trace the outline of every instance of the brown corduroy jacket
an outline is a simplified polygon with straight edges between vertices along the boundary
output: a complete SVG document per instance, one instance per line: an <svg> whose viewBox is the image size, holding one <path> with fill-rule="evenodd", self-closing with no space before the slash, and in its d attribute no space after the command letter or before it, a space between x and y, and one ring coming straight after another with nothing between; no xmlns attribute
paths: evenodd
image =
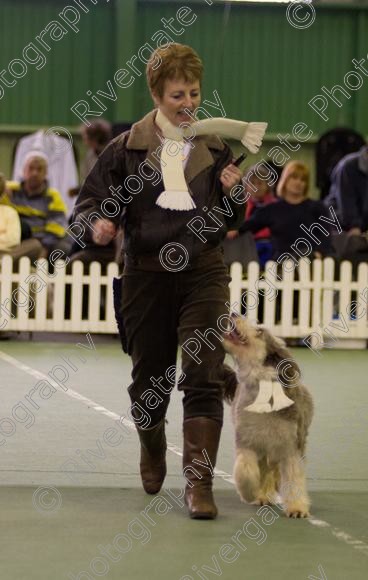
<svg viewBox="0 0 368 580"><path fill-rule="evenodd" d="M90 240L94 220L102 216L118 225L123 225L125 234L124 250L127 258L134 263L157 263L160 250L164 245L173 242L181 244L186 248L189 257L188 268L192 267L200 255L215 247L219 247L228 229L237 229L243 221L244 211L244 195L241 191L230 198L223 193L219 176L222 169L232 161L232 150L218 137L214 135L195 137L191 140L192 147L184 173L189 190L197 207L189 211L175 211L162 208L156 205L157 198L164 189L160 167L160 152L161 142L154 120L156 111L152 111L128 131L115 138L104 150L83 184L75 206L73 221L82 224L86 231L85 239Z"/></svg>

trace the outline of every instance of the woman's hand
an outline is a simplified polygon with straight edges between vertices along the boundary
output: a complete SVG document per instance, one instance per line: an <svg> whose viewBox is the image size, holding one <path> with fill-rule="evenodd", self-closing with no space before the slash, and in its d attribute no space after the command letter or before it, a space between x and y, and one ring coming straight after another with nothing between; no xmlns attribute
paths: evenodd
<svg viewBox="0 0 368 580"><path fill-rule="evenodd" d="M238 230L229 230L226 235L226 239L232 240L238 237L239 235L239 234Z"/></svg>
<svg viewBox="0 0 368 580"><path fill-rule="evenodd" d="M223 191L225 195L229 195L232 188L240 183L242 178L242 173L238 167L232 164L227 165L222 171L220 176L220 180L223 186Z"/></svg>
<svg viewBox="0 0 368 580"><path fill-rule="evenodd" d="M94 222L93 225L93 231L92 238L94 242L98 245L105 246L115 237L116 233L116 226L110 220L102 219Z"/></svg>
<svg viewBox="0 0 368 580"><path fill-rule="evenodd" d="M362 232L360 228L358 227L354 227L350 229L347 234L349 235L347 236L360 236Z"/></svg>

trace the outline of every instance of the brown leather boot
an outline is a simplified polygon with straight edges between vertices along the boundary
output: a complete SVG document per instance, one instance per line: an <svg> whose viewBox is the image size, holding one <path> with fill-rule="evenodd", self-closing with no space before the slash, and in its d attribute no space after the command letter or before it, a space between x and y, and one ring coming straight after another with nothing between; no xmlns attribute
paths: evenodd
<svg viewBox="0 0 368 580"><path fill-rule="evenodd" d="M189 510L189 514L192 519L214 519L217 515L217 509L213 499L212 488L213 471L215 467L218 447L220 438L221 426L218 422L210 418L204 417L193 417L185 420L183 424L184 438L183 463L183 472L187 482L185 490L185 500Z"/></svg>
<svg viewBox="0 0 368 580"><path fill-rule="evenodd" d="M166 475L166 449L167 449L165 433L165 421L164 419L154 427L147 429L142 429L136 426L140 441L141 446L140 467L141 476L144 490L149 494L155 494L159 492L161 488Z"/></svg>

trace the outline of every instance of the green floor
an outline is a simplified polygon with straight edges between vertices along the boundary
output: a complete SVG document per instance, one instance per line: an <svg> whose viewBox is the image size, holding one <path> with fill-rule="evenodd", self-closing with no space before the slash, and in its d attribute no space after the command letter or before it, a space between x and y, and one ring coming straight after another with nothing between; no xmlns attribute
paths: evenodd
<svg viewBox="0 0 368 580"><path fill-rule="evenodd" d="M118 417L125 414L129 404L126 387L129 383L130 364L115 341L94 338L96 351L77 348L74 343L89 345L85 336L69 338L69 343L29 340L25 334L14 341L0 343L1 408L0 419L10 416L15 405L27 402L35 415L26 418L21 404L16 412L25 423L16 422L16 432L2 437L0 452L2 457L0 475L0 580L119 579L190 580L220 577L224 579L362 580L368 577L367 487L368 477L367 445L368 369L366 351L326 351L320 359L305 349L293 349L315 400L316 410L309 441L307 474L313 504L311 521L288 520L277 510L257 513L257 508L240 503L233 486L226 476L232 472L233 436L228 407L217 467L223 474L215 479L216 497L220 515L215 522L190 521L180 499L183 480L180 474L181 424L181 396L175 392L169 409L168 440L173 445L168 455L168 476L159 499L149 506L153 498L142 493L138 472L138 443L134 432L127 426L114 441L115 447L107 445L106 440ZM65 383L68 391L44 389L45 400L37 396L41 388L39 381L57 365L66 366L62 356L72 356L73 369ZM245 525L252 530L248 537L236 535ZM37 382L38 388L32 399L39 408L33 408L28 400ZM10 423L1 421L3 432L10 432ZM92 451L88 466L83 460L88 449ZM120 553L113 546L114 540L120 547Z"/></svg>

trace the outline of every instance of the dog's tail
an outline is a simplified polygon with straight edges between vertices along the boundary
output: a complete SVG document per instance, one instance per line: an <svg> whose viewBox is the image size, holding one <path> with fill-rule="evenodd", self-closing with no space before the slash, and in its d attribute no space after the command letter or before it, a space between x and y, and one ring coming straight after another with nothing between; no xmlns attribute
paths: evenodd
<svg viewBox="0 0 368 580"><path fill-rule="evenodd" d="M223 367L223 396L225 401L230 404L233 401L238 384L236 374L226 363Z"/></svg>

